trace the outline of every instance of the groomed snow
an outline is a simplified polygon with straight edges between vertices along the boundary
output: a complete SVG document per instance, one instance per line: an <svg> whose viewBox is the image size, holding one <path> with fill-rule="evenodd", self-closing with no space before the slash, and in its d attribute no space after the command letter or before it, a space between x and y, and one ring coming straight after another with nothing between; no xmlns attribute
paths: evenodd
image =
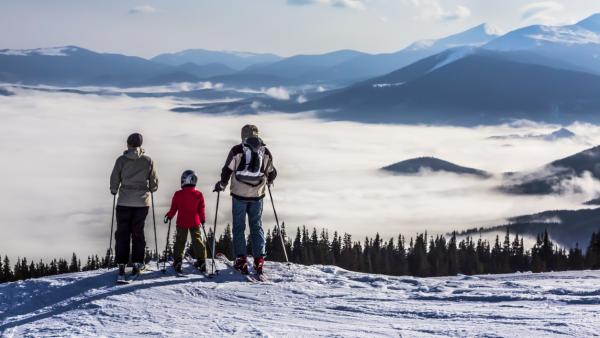
<svg viewBox="0 0 600 338"><path fill-rule="evenodd" d="M114 286L115 271L104 270L65 275L0 285L1 335L7 337L74 336L170 336L177 337L210 336L328 336L445 337L449 336L522 337L562 336L587 337L597 335L600 329L600 271L589 271L534 274L529 273L489 276L464 276L437 278L394 277L356 273L329 266L306 267L267 262L271 282L253 285L230 271L223 271L214 281L193 273L186 278L179 278L156 271L148 271L138 283L122 286Z"/></svg>

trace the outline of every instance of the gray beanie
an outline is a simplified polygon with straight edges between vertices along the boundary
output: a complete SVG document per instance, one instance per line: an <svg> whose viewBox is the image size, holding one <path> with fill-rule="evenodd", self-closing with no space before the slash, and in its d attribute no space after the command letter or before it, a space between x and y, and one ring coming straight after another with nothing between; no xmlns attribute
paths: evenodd
<svg viewBox="0 0 600 338"><path fill-rule="evenodd" d="M127 145L130 147L141 147L141 146L143 142L143 138L141 134L137 133L132 133L127 139Z"/></svg>

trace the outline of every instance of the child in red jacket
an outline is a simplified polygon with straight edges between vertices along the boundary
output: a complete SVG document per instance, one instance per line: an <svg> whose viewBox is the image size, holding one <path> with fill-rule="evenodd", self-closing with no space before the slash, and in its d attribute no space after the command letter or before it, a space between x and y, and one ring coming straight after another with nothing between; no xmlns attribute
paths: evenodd
<svg viewBox="0 0 600 338"><path fill-rule="evenodd" d="M200 226L203 226L205 222L205 204L203 194L196 189L197 177L194 171L190 170L186 170L181 177L181 185L182 189L176 192L173 197L171 207L165 218L165 224L177 214L175 239L174 248L174 267L177 273L182 273L182 262L188 231L191 237L193 251L196 259L196 267L202 271L206 271L206 267L205 263L206 257L206 249L201 237Z"/></svg>

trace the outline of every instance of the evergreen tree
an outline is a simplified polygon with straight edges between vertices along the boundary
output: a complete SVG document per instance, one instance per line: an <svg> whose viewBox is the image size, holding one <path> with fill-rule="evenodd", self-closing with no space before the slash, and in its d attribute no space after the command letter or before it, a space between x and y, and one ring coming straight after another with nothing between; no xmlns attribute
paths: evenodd
<svg viewBox="0 0 600 338"><path fill-rule="evenodd" d="M11 267L10 261L7 255L4 256L2 271L2 280L6 282L13 281L14 277Z"/></svg>
<svg viewBox="0 0 600 338"><path fill-rule="evenodd" d="M296 235L293 242L293 248L291 252L291 255L290 260L295 263L299 263L302 264L304 263L303 259L302 236L300 228L298 226L297 230Z"/></svg>
<svg viewBox="0 0 600 338"><path fill-rule="evenodd" d="M456 232L453 232L448 244L447 256L448 256L447 260L448 264L447 269L447 274L453 276L459 273L459 265L458 250L456 236Z"/></svg>
<svg viewBox="0 0 600 338"><path fill-rule="evenodd" d="M590 242L588 246L585 259L587 267L591 269L600 269L600 233L593 233L591 236Z"/></svg>

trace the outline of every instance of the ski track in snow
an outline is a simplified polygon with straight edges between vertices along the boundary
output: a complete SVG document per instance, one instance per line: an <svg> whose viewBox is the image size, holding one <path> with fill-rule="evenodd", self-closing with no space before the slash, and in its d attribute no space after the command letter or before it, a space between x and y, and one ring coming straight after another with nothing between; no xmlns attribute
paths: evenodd
<svg viewBox="0 0 600 338"><path fill-rule="evenodd" d="M182 279L169 272L166 276L151 265L139 281L128 285L115 285L116 272L104 270L55 276L0 285L0 334L4 337L120 336L125 337L149 336L154 337L233 336L426 337L532 337L555 336L589 337L598 336L600 329L600 271L563 272L538 274L526 273L496 275L429 278L397 277L357 273L330 266L315 266L307 267L268 262L269 282L257 284L252 283L218 263L222 271L214 280L199 274L190 274Z"/></svg>

